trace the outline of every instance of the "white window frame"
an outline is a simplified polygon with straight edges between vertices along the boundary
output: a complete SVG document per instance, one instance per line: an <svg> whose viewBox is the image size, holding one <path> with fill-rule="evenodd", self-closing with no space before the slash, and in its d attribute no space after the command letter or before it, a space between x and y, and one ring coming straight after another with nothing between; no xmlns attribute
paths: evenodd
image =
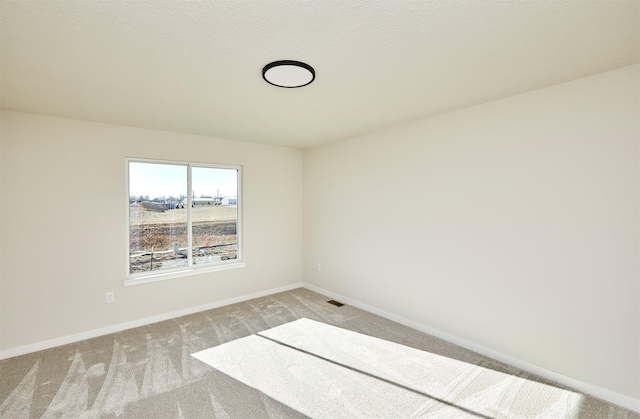
<svg viewBox="0 0 640 419"><path fill-rule="evenodd" d="M209 273L246 267L243 257L242 246L242 166L182 161L161 160L138 158L126 158L125 168L126 172L126 181L125 190L127 194L125 201L126 205L125 215L126 219L126 276L123 282L125 286L136 285ZM187 218L188 262L189 266L165 270L135 273L130 273L130 193L129 189L130 185L129 171L130 163L145 163L187 166ZM192 261L192 228L191 217L192 189L191 172L192 167L206 168L229 169L237 170L237 194L236 247L237 259L199 265L194 265Z"/></svg>

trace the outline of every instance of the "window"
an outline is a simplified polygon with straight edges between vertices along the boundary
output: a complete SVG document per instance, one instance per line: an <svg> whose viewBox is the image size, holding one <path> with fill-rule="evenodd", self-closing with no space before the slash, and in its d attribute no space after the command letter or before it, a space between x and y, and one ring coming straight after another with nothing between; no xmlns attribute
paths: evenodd
<svg viewBox="0 0 640 419"><path fill-rule="evenodd" d="M128 273L125 284L134 284L172 278L214 270L228 269L242 266L240 235L240 187L241 171L240 167L140 160L127 160L128 181Z"/></svg>

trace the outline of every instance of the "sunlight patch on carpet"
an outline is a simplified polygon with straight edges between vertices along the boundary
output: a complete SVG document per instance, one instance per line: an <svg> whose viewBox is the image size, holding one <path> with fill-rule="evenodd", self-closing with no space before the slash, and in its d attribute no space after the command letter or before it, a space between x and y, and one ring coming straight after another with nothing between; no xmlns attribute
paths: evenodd
<svg viewBox="0 0 640 419"><path fill-rule="evenodd" d="M416 418L547 418L552 417L573 418L577 416L582 395L553 386L445 357L307 319L300 319L283 325L193 354L199 360L312 418L351 418L355 417Z"/></svg>

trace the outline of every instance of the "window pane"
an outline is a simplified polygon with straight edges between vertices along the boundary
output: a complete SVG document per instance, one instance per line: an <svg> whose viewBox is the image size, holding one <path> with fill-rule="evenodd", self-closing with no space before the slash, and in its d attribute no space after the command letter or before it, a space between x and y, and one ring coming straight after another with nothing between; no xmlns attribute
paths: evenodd
<svg viewBox="0 0 640 419"><path fill-rule="evenodd" d="M188 263L187 246L187 210L182 203L187 195L187 166L151 163L129 162L129 193L130 197L129 218L129 251L130 273L134 273L186 267Z"/></svg>
<svg viewBox="0 0 640 419"><path fill-rule="evenodd" d="M213 263L226 260L237 259L237 206L238 184L238 170L232 169L192 167L192 190L193 196L192 223L193 263L198 264Z"/></svg>

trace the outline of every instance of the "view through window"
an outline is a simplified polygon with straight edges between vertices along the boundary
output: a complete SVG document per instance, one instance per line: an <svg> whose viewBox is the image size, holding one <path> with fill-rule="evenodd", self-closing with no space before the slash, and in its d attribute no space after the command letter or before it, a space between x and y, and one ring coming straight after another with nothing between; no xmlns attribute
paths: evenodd
<svg viewBox="0 0 640 419"><path fill-rule="evenodd" d="M238 206L240 167L195 165L188 163L169 163L130 160L128 164L129 200L129 275L135 277L155 271L172 272L198 267L219 265L239 260L239 231Z"/></svg>

